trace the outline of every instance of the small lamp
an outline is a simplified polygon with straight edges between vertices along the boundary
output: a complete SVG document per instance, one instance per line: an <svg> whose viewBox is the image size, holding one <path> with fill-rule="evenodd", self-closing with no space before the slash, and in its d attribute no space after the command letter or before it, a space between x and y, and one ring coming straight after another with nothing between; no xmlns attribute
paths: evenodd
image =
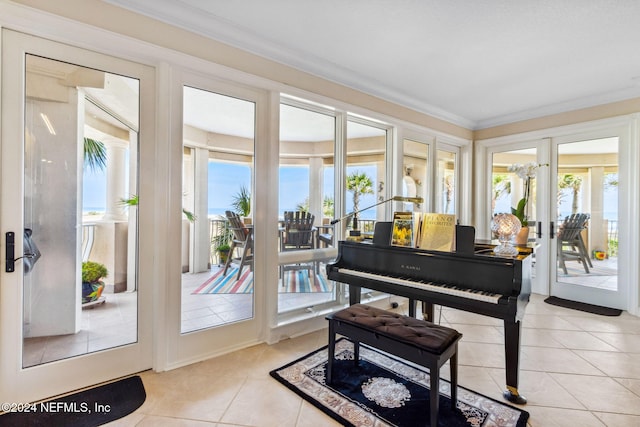
<svg viewBox="0 0 640 427"><path fill-rule="evenodd" d="M501 256L514 256L518 255L518 250L513 246L511 242L513 238L521 229L521 224L519 219L513 214L502 213L494 216L491 223L491 231L496 234L497 234L500 244L494 248L494 254Z"/></svg>

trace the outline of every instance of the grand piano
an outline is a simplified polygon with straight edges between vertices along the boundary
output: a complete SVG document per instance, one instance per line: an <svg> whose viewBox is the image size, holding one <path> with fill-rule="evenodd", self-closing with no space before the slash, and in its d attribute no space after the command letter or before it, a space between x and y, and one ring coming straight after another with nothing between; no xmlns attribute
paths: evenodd
<svg viewBox="0 0 640 427"><path fill-rule="evenodd" d="M349 303L354 304L360 302L361 287L409 298L409 315L415 316L416 301L422 301L424 317L433 322L433 308L435 304L501 319L504 323L506 379L505 399L517 404L526 404L526 399L518 393L520 338L520 328L531 290L531 251L526 249L514 258L494 256L491 244L476 244L473 253L443 252L348 241L339 241L338 256L335 262L327 265L327 275L329 279L349 285Z"/></svg>

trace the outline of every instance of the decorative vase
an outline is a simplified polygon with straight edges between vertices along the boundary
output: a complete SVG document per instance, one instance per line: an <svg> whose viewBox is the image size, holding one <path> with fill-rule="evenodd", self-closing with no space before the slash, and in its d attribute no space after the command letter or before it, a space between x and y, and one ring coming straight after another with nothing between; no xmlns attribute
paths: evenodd
<svg viewBox="0 0 640 427"><path fill-rule="evenodd" d="M519 246L526 246L528 242L529 232L529 227L524 226L526 227L522 227L514 239L515 244Z"/></svg>
<svg viewBox="0 0 640 427"><path fill-rule="evenodd" d="M82 282L82 303L84 304L98 300L100 297L104 288L104 283L100 281L98 282Z"/></svg>

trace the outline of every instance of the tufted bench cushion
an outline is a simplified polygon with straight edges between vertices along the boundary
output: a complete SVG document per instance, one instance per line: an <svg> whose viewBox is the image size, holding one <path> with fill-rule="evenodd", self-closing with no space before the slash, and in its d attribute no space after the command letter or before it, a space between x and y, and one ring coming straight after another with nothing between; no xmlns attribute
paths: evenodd
<svg viewBox="0 0 640 427"><path fill-rule="evenodd" d="M449 346L460 338L461 334L454 329L434 324L430 322L406 316L363 304L356 304L335 313L333 319L359 326L385 336L434 354L442 354Z"/></svg>
<svg viewBox="0 0 640 427"><path fill-rule="evenodd" d="M326 316L329 323L328 361L326 371L326 384L332 384L334 380L335 338L337 333L347 337L354 343L354 363L358 365L360 342L428 368L430 376L430 390L439 391L440 369L446 362L450 360L451 407L455 412L457 403L457 344L463 335L453 329L363 304L356 304ZM438 426L439 400L439 392L430 392L430 403L429 414L431 426Z"/></svg>

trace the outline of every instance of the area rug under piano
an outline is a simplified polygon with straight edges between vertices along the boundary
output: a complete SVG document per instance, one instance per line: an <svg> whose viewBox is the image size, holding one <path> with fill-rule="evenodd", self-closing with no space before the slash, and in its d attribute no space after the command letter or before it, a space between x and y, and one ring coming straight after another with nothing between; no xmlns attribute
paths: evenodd
<svg viewBox="0 0 640 427"><path fill-rule="evenodd" d="M327 346L271 372L271 376L344 426L392 426L403 427L424 426L429 418L429 372L363 345L360 351L360 365L354 368L353 344L348 340L342 339L336 342L335 382L329 387L325 382L325 376L327 360ZM450 382L441 379L439 421L438 425L452 427L472 426L525 427L529 416L527 412L490 398L458 385L458 396L457 411L452 411L450 403Z"/></svg>

